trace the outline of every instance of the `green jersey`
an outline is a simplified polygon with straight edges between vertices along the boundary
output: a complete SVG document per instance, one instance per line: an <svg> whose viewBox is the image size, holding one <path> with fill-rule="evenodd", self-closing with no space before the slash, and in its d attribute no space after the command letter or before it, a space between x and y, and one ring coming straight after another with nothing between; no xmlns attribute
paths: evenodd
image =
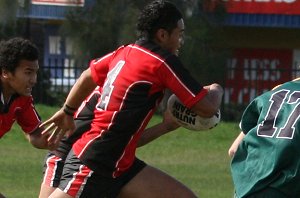
<svg viewBox="0 0 300 198"><path fill-rule="evenodd" d="M241 121L240 126L242 130L246 135L240 144L231 163L231 170L236 193L239 198L247 196L266 188L273 188L287 195L287 197L300 197L300 105L300 79L282 84L271 91L263 94L254 99L249 105L244 112Z"/></svg>

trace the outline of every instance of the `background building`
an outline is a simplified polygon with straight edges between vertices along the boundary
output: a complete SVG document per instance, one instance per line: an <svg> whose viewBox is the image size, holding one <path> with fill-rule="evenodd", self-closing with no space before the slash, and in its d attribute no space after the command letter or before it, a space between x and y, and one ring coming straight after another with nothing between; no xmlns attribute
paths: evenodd
<svg viewBox="0 0 300 198"><path fill-rule="evenodd" d="M225 102L233 101L239 103L249 102L257 95L272 88L278 84L292 79L299 76L300 54L300 41L299 37L300 29L300 1L292 0L230 0L225 2L226 8L228 13L225 24L223 33L226 40L226 47L232 48L232 56L228 62L228 70L226 82L226 93Z"/></svg>
<svg viewBox="0 0 300 198"><path fill-rule="evenodd" d="M218 66L221 67L227 66L223 81L225 89L224 101L225 105L225 113L233 114L234 119L240 117L240 115L235 115L242 111L230 113L232 109L237 109L236 106L240 104L243 109L253 98L267 90L271 89L275 86L299 76L300 72L299 68L300 60L300 41L299 37L300 33L300 1L294 0L207 0L203 7L203 12L212 11L221 6L226 9L226 13L220 33L224 41L217 47L231 51L226 61ZM73 84L82 71L82 67L85 63L79 63L82 66L78 68L78 61L74 57L72 40L60 33L60 28L65 18L66 13L71 10L80 8L87 9L94 4L96 0L31 0L28 5L20 3L17 15L21 20L27 20L26 33L28 38L35 42L42 51L42 62L45 70L49 71L50 80L52 84L51 89L67 91ZM199 4L203 1L191 0L184 0L194 6ZM231 108L231 105L235 105L236 108Z"/></svg>

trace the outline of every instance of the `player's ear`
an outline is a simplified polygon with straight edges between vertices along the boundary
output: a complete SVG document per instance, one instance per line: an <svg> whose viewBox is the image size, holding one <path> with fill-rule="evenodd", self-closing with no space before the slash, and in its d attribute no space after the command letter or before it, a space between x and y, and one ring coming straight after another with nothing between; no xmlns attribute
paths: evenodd
<svg viewBox="0 0 300 198"><path fill-rule="evenodd" d="M159 43L163 43L168 37L169 36L167 31L165 29L159 28L161 29L158 29L155 35L157 40Z"/></svg>
<svg viewBox="0 0 300 198"><path fill-rule="evenodd" d="M4 69L1 69L1 75L3 78L7 78L8 76L8 71Z"/></svg>

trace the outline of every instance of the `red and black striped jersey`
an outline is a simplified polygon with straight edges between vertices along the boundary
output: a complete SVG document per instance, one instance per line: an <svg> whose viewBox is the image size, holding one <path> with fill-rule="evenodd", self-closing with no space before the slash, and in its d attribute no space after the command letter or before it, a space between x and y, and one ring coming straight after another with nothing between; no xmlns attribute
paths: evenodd
<svg viewBox="0 0 300 198"><path fill-rule="evenodd" d="M95 116L91 126L91 130L86 133L74 144L73 149L76 155L88 166L93 170L108 176L116 177L128 169L134 160L137 143L142 131L144 130L161 100L165 89L170 89L187 107L191 107L208 93L190 74L183 66L178 57L164 50L154 43L142 41L134 44L123 46L111 53L90 63L90 67L93 79L98 85L102 87L101 98L96 107Z"/></svg>
<svg viewBox="0 0 300 198"><path fill-rule="evenodd" d="M80 107L78 109L74 116L74 120L76 128L72 134L71 136L65 137L61 140L60 144L55 153L61 158L64 159L66 158L74 142L81 137L81 135L87 131L89 131L91 127L91 123L94 118L94 112L96 104L97 104L100 97L100 89L98 86L82 103Z"/></svg>
<svg viewBox="0 0 300 198"><path fill-rule="evenodd" d="M25 133L30 133L37 129L41 121L40 117L35 109L34 105L33 104L33 98L30 96L21 96L16 94L11 97L9 103L4 105L1 101L0 104L1 109L0 112L0 138L6 133L10 130L15 121L17 122Z"/></svg>

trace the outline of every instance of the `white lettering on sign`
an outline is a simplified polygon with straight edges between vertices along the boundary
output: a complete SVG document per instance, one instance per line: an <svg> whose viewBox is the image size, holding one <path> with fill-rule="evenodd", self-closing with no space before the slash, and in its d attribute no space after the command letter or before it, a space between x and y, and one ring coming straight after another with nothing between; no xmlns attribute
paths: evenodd
<svg viewBox="0 0 300 198"><path fill-rule="evenodd" d="M271 2L280 3L293 3L297 1L295 0L233 0L231 1L237 2L250 2L265 3ZM224 0L222 1L227 2L231 0Z"/></svg>
<svg viewBox="0 0 300 198"><path fill-rule="evenodd" d="M233 94L234 89L231 87L229 88L225 88L225 92L223 101L224 101L225 104L227 104L231 102L231 98Z"/></svg>
<svg viewBox="0 0 300 198"><path fill-rule="evenodd" d="M242 104L246 101L248 102L253 100L256 96L263 93L267 91L269 91L269 89L265 88L266 89L257 90L257 88L240 88L242 89L234 88L225 88L224 91L224 98L223 100L225 104L228 104L234 101L235 102L238 104ZM236 97L238 98L235 98Z"/></svg>
<svg viewBox="0 0 300 198"><path fill-rule="evenodd" d="M270 60L268 59L244 59L243 68L244 66L244 80L259 80L266 81L268 80L275 81L280 79L280 71L278 71L278 67L276 66L280 65L280 61L277 59Z"/></svg>
<svg viewBox="0 0 300 198"><path fill-rule="evenodd" d="M237 63L237 59L235 58L230 58L232 59L227 59L228 72L227 73L227 79L235 79L235 71Z"/></svg>
<svg viewBox="0 0 300 198"><path fill-rule="evenodd" d="M245 95L247 96L248 99L249 97L249 101L252 101L255 97L257 94L256 95L257 90L253 88L250 89L246 88L242 88L244 89L240 89L238 95L238 103L241 104L243 103Z"/></svg>

